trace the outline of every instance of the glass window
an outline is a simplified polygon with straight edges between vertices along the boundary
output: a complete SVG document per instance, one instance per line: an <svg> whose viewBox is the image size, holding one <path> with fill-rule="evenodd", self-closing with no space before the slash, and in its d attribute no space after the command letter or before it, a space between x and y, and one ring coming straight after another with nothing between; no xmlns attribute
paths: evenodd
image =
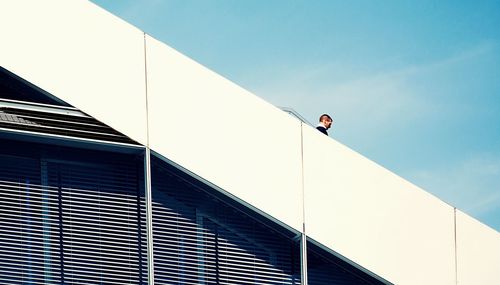
<svg viewBox="0 0 500 285"><path fill-rule="evenodd" d="M143 237L144 223L141 214L144 208L143 173L143 158L137 155L128 155L15 141L0 140L0 284L98 284L146 284L146 267L144 253L145 241Z"/></svg>

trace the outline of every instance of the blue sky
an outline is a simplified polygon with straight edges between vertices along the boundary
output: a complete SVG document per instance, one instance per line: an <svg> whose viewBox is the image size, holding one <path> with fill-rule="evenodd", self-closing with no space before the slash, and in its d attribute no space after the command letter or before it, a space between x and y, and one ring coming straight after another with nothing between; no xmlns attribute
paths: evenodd
<svg viewBox="0 0 500 285"><path fill-rule="evenodd" d="M275 105L293 108L311 122L316 122L319 113L331 113L335 121L330 136L447 202L499 231L500 221L500 1L374 1L212 0L120 0L91 0L93 2Z"/></svg>

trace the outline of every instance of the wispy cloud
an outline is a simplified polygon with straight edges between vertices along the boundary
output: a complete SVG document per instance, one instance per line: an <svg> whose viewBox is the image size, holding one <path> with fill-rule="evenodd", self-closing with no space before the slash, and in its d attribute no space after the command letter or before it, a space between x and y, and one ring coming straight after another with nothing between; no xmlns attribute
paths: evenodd
<svg viewBox="0 0 500 285"><path fill-rule="evenodd" d="M349 137L354 132L371 136L378 132L391 129L396 125L400 125L407 120L414 120L417 116L422 116L433 106L418 96L407 84L408 71L378 73L339 82L335 76L342 68L334 66L310 66L294 72L287 77L276 80L269 84L263 84L253 91L275 104L294 108L310 121L315 122L319 113L333 113L334 119L339 123L334 126L337 137Z"/></svg>
<svg viewBox="0 0 500 285"><path fill-rule="evenodd" d="M116 14L119 14L121 18L123 18L144 30L147 26L151 26L146 23L153 21L158 21L158 17L159 18L166 15L165 14L170 5L170 1L156 0L149 0L145 1L125 1L121 3L115 3ZM146 30L147 34L152 32Z"/></svg>
<svg viewBox="0 0 500 285"><path fill-rule="evenodd" d="M317 113L333 111L337 121L344 123L336 126L340 135L349 130L343 130L341 125L372 135L374 131L381 132L399 127L404 127L406 123L426 118L431 114L442 112L433 101L433 97L428 94L421 94L418 84L425 84L431 86L438 83L434 82L433 78L435 74L447 69L453 69L493 53L497 51L497 44L490 42L485 42L453 55L435 61L422 64L410 64L393 69L368 72L360 75L352 74L347 78L343 74L344 70L347 72L353 69L343 64L313 64L301 67L285 66L275 66L273 74L256 74L252 80L257 88L252 88L255 93L277 105L288 106L300 112L311 121L315 121Z"/></svg>
<svg viewBox="0 0 500 285"><path fill-rule="evenodd" d="M478 218L482 218L500 209L500 154L490 153L478 153L465 159L454 165L443 167L437 167L424 170L419 170L405 174L410 178L425 189L432 189L433 194L439 197L448 203L469 214ZM500 226L500 216L496 221L496 226Z"/></svg>

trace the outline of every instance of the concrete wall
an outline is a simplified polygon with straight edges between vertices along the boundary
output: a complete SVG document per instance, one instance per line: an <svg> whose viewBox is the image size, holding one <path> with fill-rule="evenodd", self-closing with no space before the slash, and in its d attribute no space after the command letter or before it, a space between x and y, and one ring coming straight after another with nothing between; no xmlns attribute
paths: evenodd
<svg viewBox="0 0 500 285"><path fill-rule="evenodd" d="M0 65L139 142L220 187L229 194L296 230L300 230L303 222L302 206L305 202L307 234L336 253L341 254L369 270L396 284L457 284L500 284L498 269L500 241L498 233L460 212L455 217L453 208L401 178L310 127L304 127L295 119L245 90L92 4L82 0L48 0L44 1L0 0Z"/></svg>

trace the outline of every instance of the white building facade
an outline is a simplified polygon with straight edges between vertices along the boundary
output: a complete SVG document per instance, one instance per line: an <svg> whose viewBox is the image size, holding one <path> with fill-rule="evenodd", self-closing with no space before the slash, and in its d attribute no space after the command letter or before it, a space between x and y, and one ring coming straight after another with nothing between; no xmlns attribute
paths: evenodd
<svg viewBox="0 0 500 285"><path fill-rule="evenodd" d="M497 232L298 120L93 4L85 0L11 1L0 1L1 64L0 123L0 181L3 198L0 240L0 284L500 284L500 240ZM192 117L202 126L193 129L188 122Z"/></svg>

